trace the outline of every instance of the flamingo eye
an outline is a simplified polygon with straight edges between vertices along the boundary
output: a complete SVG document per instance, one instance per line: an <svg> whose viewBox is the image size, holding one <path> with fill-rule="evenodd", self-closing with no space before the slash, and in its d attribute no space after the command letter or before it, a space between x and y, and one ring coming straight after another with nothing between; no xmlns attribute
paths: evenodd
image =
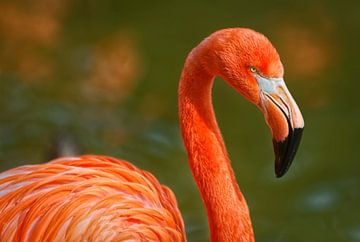
<svg viewBox="0 0 360 242"><path fill-rule="evenodd" d="M255 73L257 72L257 69L254 67L252 66L249 68L250 72Z"/></svg>

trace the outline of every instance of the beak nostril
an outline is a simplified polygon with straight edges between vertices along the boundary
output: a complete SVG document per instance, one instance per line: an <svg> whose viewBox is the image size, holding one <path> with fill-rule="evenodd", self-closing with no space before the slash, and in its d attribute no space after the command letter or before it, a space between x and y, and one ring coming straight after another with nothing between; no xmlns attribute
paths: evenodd
<svg viewBox="0 0 360 242"><path fill-rule="evenodd" d="M289 106L280 95L279 98L285 107L286 107L288 115L287 116L289 120L290 124L294 123L292 121L292 115L291 108ZM290 128L293 129L292 125L290 125L289 130Z"/></svg>

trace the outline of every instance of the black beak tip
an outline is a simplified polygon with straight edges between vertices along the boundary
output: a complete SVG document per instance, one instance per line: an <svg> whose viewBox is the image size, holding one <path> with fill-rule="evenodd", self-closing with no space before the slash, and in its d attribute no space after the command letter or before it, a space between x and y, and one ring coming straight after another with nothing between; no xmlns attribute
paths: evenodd
<svg viewBox="0 0 360 242"><path fill-rule="evenodd" d="M277 167L275 167L275 170L276 178L281 178L287 171L288 170L284 171L286 170L277 169Z"/></svg>
<svg viewBox="0 0 360 242"><path fill-rule="evenodd" d="M275 156L275 173L277 178L279 178L283 176L288 170L295 156L299 146L301 140L303 129L304 128L295 128L289 132L289 134L285 139L285 140L278 142L280 141L273 140L273 144Z"/></svg>

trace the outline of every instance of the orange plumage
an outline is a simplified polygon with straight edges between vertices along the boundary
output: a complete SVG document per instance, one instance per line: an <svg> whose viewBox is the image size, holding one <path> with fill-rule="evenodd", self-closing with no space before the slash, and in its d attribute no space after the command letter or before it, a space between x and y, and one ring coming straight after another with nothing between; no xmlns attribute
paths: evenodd
<svg viewBox="0 0 360 242"><path fill-rule="evenodd" d="M140 241L185 241L185 235L183 223L174 195L170 189L159 184L155 177L149 173L141 170L127 162L108 157L88 155L74 158L65 158L57 159L46 164L19 167L0 174L0 241Z"/></svg>
<svg viewBox="0 0 360 242"><path fill-rule="evenodd" d="M283 79L283 67L277 52L266 37L250 29L233 28L218 31L207 38L191 51L185 63L179 86L179 117L182 134L191 170L205 205L209 222L211 242L254 242L254 237L248 207L238 185L219 129L216 121L211 99L211 91L215 76L219 76L251 102L259 107L272 131L275 154L275 170L278 177L284 175L292 162L299 144L304 123L301 113L286 86ZM46 164L19 167L0 174L0 241L171 241L181 242L186 241L183 221L178 209L174 195L168 188L161 185L150 173L143 171L124 161L102 156L83 156L78 158L70 158L58 159Z"/></svg>

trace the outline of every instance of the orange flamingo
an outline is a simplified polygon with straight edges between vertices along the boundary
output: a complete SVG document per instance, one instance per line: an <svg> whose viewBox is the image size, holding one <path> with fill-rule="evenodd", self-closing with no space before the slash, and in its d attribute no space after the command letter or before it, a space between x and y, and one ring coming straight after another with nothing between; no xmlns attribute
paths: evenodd
<svg viewBox="0 0 360 242"><path fill-rule="evenodd" d="M249 29L234 28L217 31L200 43L188 56L181 77L179 88L179 112L181 128L190 166L204 203L209 221L211 241L238 241L245 242L254 241L254 237L247 205L234 176L223 140L216 121L211 101L211 93L214 77L219 76L262 111L272 132L275 155L275 170L278 177L282 176L287 170L293 159L300 141L304 124L302 116L295 102L287 89L283 80L283 67L277 52L265 36ZM125 161L103 156L88 155L79 157L57 159L45 164L18 167L0 174L0 241L186 241L183 220L179 211L174 194L166 187L161 185L150 173L141 170Z"/></svg>

